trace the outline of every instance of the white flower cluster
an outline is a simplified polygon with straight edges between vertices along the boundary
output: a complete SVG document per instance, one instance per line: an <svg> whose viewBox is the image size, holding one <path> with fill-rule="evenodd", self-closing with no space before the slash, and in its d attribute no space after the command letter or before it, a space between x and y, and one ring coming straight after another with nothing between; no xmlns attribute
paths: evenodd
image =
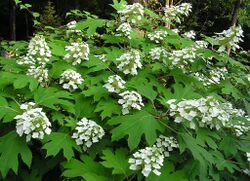
<svg viewBox="0 0 250 181"><path fill-rule="evenodd" d="M209 86L215 84L219 84L221 80L225 80L225 76L228 72L226 68L225 67L221 68L218 67L216 68L207 72L209 73L206 75L202 73L197 72L195 73L194 74L196 78L202 82L204 86Z"/></svg>
<svg viewBox="0 0 250 181"><path fill-rule="evenodd" d="M83 32L81 30L77 30L76 27L77 22L76 21L73 21L69 22L66 26L67 28L66 32L67 36L71 35L72 34L77 34L79 35Z"/></svg>
<svg viewBox="0 0 250 181"><path fill-rule="evenodd" d="M141 107L145 106L144 105L142 101L142 99L141 95L134 91L126 91L124 92L119 94L122 98L118 100L118 103L122 105L122 113L123 115L128 114L130 109L134 109L141 110Z"/></svg>
<svg viewBox="0 0 250 181"><path fill-rule="evenodd" d="M81 76L82 75L73 70L69 69L67 70L65 70L61 75L60 79L59 84L63 84L63 88L72 91L76 90L78 87L78 85L82 84L84 80Z"/></svg>
<svg viewBox="0 0 250 181"><path fill-rule="evenodd" d="M162 173L159 171L163 165L163 162L165 157L169 157L169 152L174 150L172 149L177 147L178 149L179 145L174 137L168 137L161 135L157 138L157 139L155 144L151 147L147 147L143 149L138 150L137 152L133 154L133 157L129 159L130 169L133 170L142 170L142 174L146 177L152 172L156 175L158 176Z"/></svg>
<svg viewBox="0 0 250 181"><path fill-rule="evenodd" d="M129 22L135 24L140 21L141 21L144 14L144 8L141 4L137 3L135 3L131 5L124 5L124 8L121 10L117 11L119 15L120 13L121 15L121 21L126 22L124 21Z"/></svg>
<svg viewBox="0 0 250 181"><path fill-rule="evenodd" d="M27 75L34 76L32 77L36 78L41 85L41 86L45 86L49 80L48 75L48 69L45 68L48 61L51 56L51 52L49 47L45 40L45 38L41 35L35 35L35 37L31 39L31 40L28 47L28 51L26 55L16 62L19 64L29 65L29 69L27 71Z"/></svg>
<svg viewBox="0 0 250 181"><path fill-rule="evenodd" d="M116 75L111 75L113 76L109 76L107 83L103 86L108 90L108 92L120 93L119 92L126 87L123 85L126 83L120 76Z"/></svg>
<svg viewBox="0 0 250 181"><path fill-rule="evenodd" d="M235 123L232 121L227 123L226 127L231 128L234 130L235 135L239 137L239 136L243 135L243 134L248 132L250 129L250 118L246 116L245 117L245 121L241 120L237 120L237 123Z"/></svg>
<svg viewBox="0 0 250 181"><path fill-rule="evenodd" d="M243 31L241 27L242 26L237 26L239 27L231 27L227 30L224 30L224 31L220 33L215 33L220 36L215 37L220 45L220 46L218 50L220 52L222 52L226 51L227 48L230 48L235 51L235 50L240 48L240 46L238 44L243 41L242 39L243 35Z"/></svg>
<svg viewBox="0 0 250 181"><path fill-rule="evenodd" d="M17 120L16 125L16 130L19 136L22 136L24 133L26 136L26 140L27 142L31 140L31 138L38 139L43 139L44 135L46 134L50 134L51 132L51 124L45 113L42 110L42 108L35 108L35 103L30 102L26 104L23 104L19 107L24 110L26 111L21 115L17 115L14 119L16 119Z"/></svg>
<svg viewBox="0 0 250 181"><path fill-rule="evenodd" d="M87 118L82 118L77 124L76 129L75 127L76 132L74 134L73 132L72 138L74 138L78 146L79 145L83 145L83 149L86 151L93 143L97 143L105 134L104 129L99 125L94 122L94 121L86 119Z"/></svg>
<svg viewBox="0 0 250 181"><path fill-rule="evenodd" d="M116 30L118 32L120 33L116 35L118 36L124 36L128 38L129 39L131 39L131 34L132 28L129 23L125 22L121 24Z"/></svg>
<svg viewBox="0 0 250 181"><path fill-rule="evenodd" d="M181 23L181 22L183 18L183 16L188 16L189 14L192 10L192 5L189 3L183 3L181 4L176 6L172 6L166 7L164 11L165 15L164 16L164 20L168 22L174 22Z"/></svg>
<svg viewBox="0 0 250 181"><path fill-rule="evenodd" d="M195 31L191 30L191 31L183 33L182 36L190 39L195 39L196 35Z"/></svg>
<svg viewBox="0 0 250 181"><path fill-rule="evenodd" d="M166 31L160 30L156 30L158 31L155 31L151 33L150 33L146 36L152 41L156 43L161 43L168 34Z"/></svg>
<svg viewBox="0 0 250 181"><path fill-rule="evenodd" d="M194 42L196 43L195 47L198 48L207 48L208 46L208 42L202 40L198 40Z"/></svg>
<svg viewBox="0 0 250 181"><path fill-rule="evenodd" d="M167 52L164 48L160 47L155 47L157 48L152 48L149 53L149 58L152 60L159 60L163 58L166 58L168 54L167 53Z"/></svg>
<svg viewBox="0 0 250 181"><path fill-rule="evenodd" d="M89 57L89 52L90 52L88 44L84 42L74 42L70 44L71 45L65 47L65 50L68 52L64 57L65 60L72 63L72 65L76 65L81 63L82 60L89 60L88 55Z"/></svg>
<svg viewBox="0 0 250 181"><path fill-rule="evenodd" d="M234 109L231 103L227 102L228 103L221 103L211 96L207 96L209 97L191 100L185 100L178 102L174 99L167 101L167 105L168 103L170 107L170 116L174 116L174 122L178 123L182 123L183 122L188 124L191 129L195 129L196 126L205 127L207 126L211 128L209 129L216 128L217 130L222 127L226 127L228 123L231 119L233 117L241 117L245 114L243 110L238 109Z"/></svg>
<svg viewBox="0 0 250 181"><path fill-rule="evenodd" d="M106 54L102 54L98 55L96 55L94 56L103 62L106 62L107 60Z"/></svg>
<svg viewBox="0 0 250 181"><path fill-rule="evenodd" d="M155 147L147 147L143 149L141 149L134 153L132 158L130 158L128 162L129 162L130 166L129 168L132 170L142 170L142 174L146 177L153 171L153 173L159 176L162 173L159 171L163 165L164 157L161 152L160 149L154 146Z"/></svg>
<svg viewBox="0 0 250 181"><path fill-rule="evenodd" d="M250 152L248 152L246 153L247 159L247 161L250 162Z"/></svg>
<svg viewBox="0 0 250 181"><path fill-rule="evenodd" d="M25 64L32 65L36 64L41 65L46 65L46 64L51 56L51 52L49 47L47 43L46 42L45 38L41 35L35 35L30 41L28 47L28 51L23 61L22 59L17 62L19 64Z"/></svg>
<svg viewBox="0 0 250 181"><path fill-rule="evenodd" d="M33 76L34 78L38 80L38 81L41 85L41 86L45 87L47 84L49 80L48 71L49 70L45 68L42 66L37 66L37 67L32 65L27 71L27 75Z"/></svg>
<svg viewBox="0 0 250 181"><path fill-rule="evenodd" d="M157 138L155 146L160 149L160 151L165 157L169 157L169 152L174 150L172 149L174 148L178 148L179 146L176 139L175 138L171 136L172 137L168 137L161 135Z"/></svg>
<svg viewBox="0 0 250 181"><path fill-rule="evenodd" d="M120 61L119 65L117 66L118 70L123 72L125 74L137 75L137 69L142 67L140 55L139 51L135 50L130 50L132 51L123 54L118 58L115 60Z"/></svg>
<svg viewBox="0 0 250 181"><path fill-rule="evenodd" d="M185 70L185 67L190 64L188 63L192 63L194 62L197 55L196 54L196 48L192 47L187 47L189 48L185 48L180 50L175 50L171 53L170 53L169 57L170 55L169 59L172 60L172 64L171 66L172 68L177 67L182 69Z"/></svg>

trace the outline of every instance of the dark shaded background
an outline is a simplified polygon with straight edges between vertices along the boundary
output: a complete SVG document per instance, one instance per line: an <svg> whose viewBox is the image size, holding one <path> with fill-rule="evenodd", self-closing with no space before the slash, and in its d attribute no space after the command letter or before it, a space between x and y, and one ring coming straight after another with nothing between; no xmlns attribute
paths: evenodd
<svg viewBox="0 0 250 181"><path fill-rule="evenodd" d="M214 35L214 32L220 32L227 29L231 26L232 13L236 0L185 0L188 2L192 3L193 7L193 11L189 17L185 19L183 24L183 28L187 30L191 30L192 29L199 33L204 34L210 36ZM62 18L62 24L63 24L69 21L65 17L66 12L72 9L76 9L85 10L97 15L102 18L109 18L110 13L114 12L113 8L108 4L112 4L112 0L51 0L55 7L57 14ZM26 10L20 10L16 9L16 40L25 40L33 34L34 30L32 21L31 16ZM7 40L11 39L10 26L10 4L11 0L0 0L0 40L3 39ZM48 2L48 0L23 0L23 3L28 3L33 5L32 10L36 12L43 13L44 9ZM246 50L250 50L250 27L241 22L244 32L244 42L240 45ZM130 2L135 1L141 1L139 0L129 0ZM244 6L246 3L241 5ZM163 2L165 0L160 0ZM184 0L181 2L186 2ZM242 1L246 2L246 0Z"/></svg>

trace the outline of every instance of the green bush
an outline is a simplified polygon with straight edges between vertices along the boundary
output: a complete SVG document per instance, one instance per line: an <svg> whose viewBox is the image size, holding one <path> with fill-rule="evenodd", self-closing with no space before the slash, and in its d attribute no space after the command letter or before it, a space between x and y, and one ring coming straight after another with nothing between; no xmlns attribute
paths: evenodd
<svg viewBox="0 0 250 181"><path fill-rule="evenodd" d="M178 32L178 29L169 29L165 27L165 22L176 28L190 12L192 5L184 3L166 10L163 17L143 7L139 4L127 5L125 1L114 0L112 7L117 10L113 20L101 19L84 11L86 18L78 22L73 21L63 27L37 34L28 42L13 42L2 44L2 48L13 53L0 57L0 120L0 179L5 180L62 180L139 180L247 180L249 176L250 144L249 125L250 101L249 94L250 78L249 69L244 58L249 56L248 52L236 53L243 33L240 26L231 28L213 37L204 37L204 40L195 40L195 32Z"/></svg>

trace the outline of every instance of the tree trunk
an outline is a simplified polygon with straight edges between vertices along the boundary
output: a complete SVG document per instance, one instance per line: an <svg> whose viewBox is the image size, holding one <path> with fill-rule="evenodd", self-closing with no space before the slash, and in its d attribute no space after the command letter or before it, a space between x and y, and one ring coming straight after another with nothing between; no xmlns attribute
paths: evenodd
<svg viewBox="0 0 250 181"><path fill-rule="evenodd" d="M9 3L10 7L10 20L9 18L10 24L10 39L12 40L16 40L16 8L15 1L13 0L9 0L10 4Z"/></svg>
<svg viewBox="0 0 250 181"><path fill-rule="evenodd" d="M238 18L238 15L242 1L243 0L239 0L235 1L235 3L232 15L231 26L236 26ZM231 52L231 48L228 48L227 51L228 56L229 56Z"/></svg>
<svg viewBox="0 0 250 181"><path fill-rule="evenodd" d="M242 0L237 0L235 3L232 15L232 24L230 25L235 26L236 25L239 11L240 10L240 6L242 2Z"/></svg>

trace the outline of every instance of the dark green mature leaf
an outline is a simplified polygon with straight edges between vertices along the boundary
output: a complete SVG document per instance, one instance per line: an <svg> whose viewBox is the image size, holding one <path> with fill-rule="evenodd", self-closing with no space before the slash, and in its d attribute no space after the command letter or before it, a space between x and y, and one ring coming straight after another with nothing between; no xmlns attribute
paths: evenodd
<svg viewBox="0 0 250 181"><path fill-rule="evenodd" d="M107 181L111 179L107 177L106 178L107 172L107 171L100 163L93 161L93 159L86 155L82 155L81 158L81 160L79 160L72 158L69 162L65 162L63 165L63 166L65 170L62 174L63 176L71 178L77 177L81 177L88 181L91 181L95 179L98 181Z"/></svg>
<svg viewBox="0 0 250 181"><path fill-rule="evenodd" d="M223 151L227 157L231 155L235 155L237 153L238 145L239 147L238 142L238 140L233 137L229 135L225 136L224 136L222 141L221 142L219 146L220 150L224 150Z"/></svg>
<svg viewBox="0 0 250 181"><path fill-rule="evenodd" d="M11 168L17 175L17 173L19 165L18 156L20 155L23 162L29 167L30 167L32 160L32 154L26 142L15 133L15 131L12 131L2 137L0 137L0 170L3 177L4 179Z"/></svg>
<svg viewBox="0 0 250 181"><path fill-rule="evenodd" d="M81 94L73 96L75 97L75 104L74 108L75 110L75 114L77 118L88 117L93 117L94 109L95 111L95 105L93 103L93 99L91 98L85 97L84 95Z"/></svg>
<svg viewBox="0 0 250 181"><path fill-rule="evenodd" d="M127 176L130 174L128 159L128 155L127 157L128 151L125 149L118 149L113 153L114 152L110 149L105 149L107 150L103 150L103 154L102 159L106 161L104 161L103 160L102 165L107 168L111 168L113 169L112 174L123 174Z"/></svg>
<svg viewBox="0 0 250 181"><path fill-rule="evenodd" d="M46 136L44 139L45 144L44 144L42 148L47 150L47 156L53 156L57 155L60 151L61 150L63 150L64 157L68 160L70 160L74 155L73 149L75 149L79 151L80 153L81 149L80 146L76 145L75 141L71 138L71 136L66 133L58 132L52 132L51 134Z"/></svg>
<svg viewBox="0 0 250 181"><path fill-rule="evenodd" d="M40 87L34 94L34 98L36 103L39 105L40 105L48 107L52 109L56 109L56 105L60 105L64 108L69 112L74 113L74 108L73 110L74 105L69 100L73 99L70 93L66 91L59 90L55 88L52 87L48 88L42 88Z"/></svg>
<svg viewBox="0 0 250 181"><path fill-rule="evenodd" d="M173 91L170 89L164 89L163 94L163 98L161 100L162 104L166 104L166 101L170 99L178 99L176 100L189 99L200 98L201 96L197 93L195 92L194 88L190 85L182 86L181 84L177 83L172 86L173 90Z"/></svg>
<svg viewBox="0 0 250 181"><path fill-rule="evenodd" d="M127 135L128 135L128 145L131 150L136 149L141 140L142 135L145 135L146 142L150 145L154 144L155 141L157 136L156 131L158 130L162 132L164 129L160 123L150 114L147 112L143 110L140 111L138 111L132 115L120 116L115 117L110 119L108 122L109 125L118 125L119 123L119 126L115 128L111 131L112 135L112 140L119 140L123 138Z"/></svg>
<svg viewBox="0 0 250 181"><path fill-rule="evenodd" d="M96 31L96 30L98 27L102 27L106 24L106 20L102 19L87 18L86 20L81 21L78 23L77 24L77 29L78 29L82 30L87 29L87 35L89 36L93 35Z"/></svg>
<svg viewBox="0 0 250 181"><path fill-rule="evenodd" d="M106 117L110 117L114 114L118 114L118 116L121 112L121 106L118 105L117 102L112 99L105 100L103 99L100 101L99 102L96 107L95 112L101 112L100 117L101 115L102 119L105 119Z"/></svg>
<svg viewBox="0 0 250 181"><path fill-rule="evenodd" d="M108 96L108 91L102 86L95 86L91 87L87 90L83 91L83 94L87 97L93 96L94 98L94 100L95 102L100 101L101 98L107 98Z"/></svg>
<svg viewBox="0 0 250 181"><path fill-rule="evenodd" d="M231 95L237 100L243 98L244 98L244 96L236 87L232 85L230 81L226 80L225 81L221 81L222 91L222 93Z"/></svg>
<svg viewBox="0 0 250 181"><path fill-rule="evenodd" d="M194 138L190 135L187 133L183 133L179 135L179 139L178 139L180 147L181 154L186 148L190 150L194 158L194 159L199 161L201 165L205 165L214 163L214 159L210 153L202 146L204 146L203 143L198 140Z"/></svg>
<svg viewBox="0 0 250 181"><path fill-rule="evenodd" d="M163 166L160 171L161 173L160 177L153 174L150 174L146 179L146 181L186 181L190 180L185 176L185 174L183 170L179 170L175 171L174 166L173 164L167 161L165 161Z"/></svg>

